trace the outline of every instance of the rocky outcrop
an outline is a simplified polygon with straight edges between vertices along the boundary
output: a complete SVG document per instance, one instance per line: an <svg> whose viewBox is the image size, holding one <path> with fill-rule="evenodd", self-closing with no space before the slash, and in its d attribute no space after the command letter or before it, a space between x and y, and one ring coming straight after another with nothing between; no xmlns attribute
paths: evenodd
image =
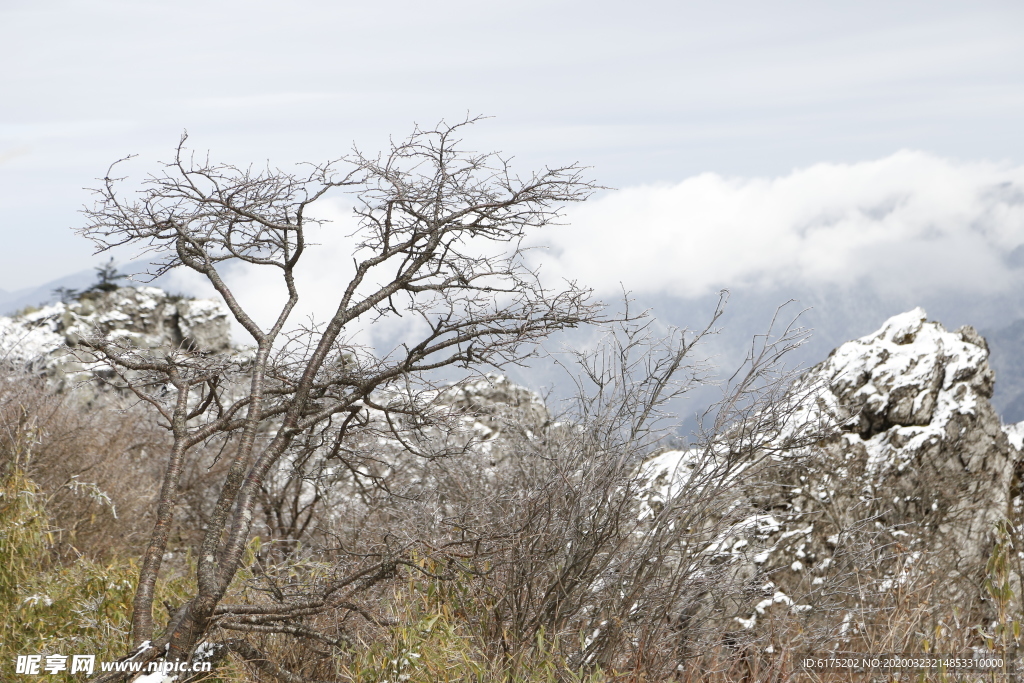
<svg viewBox="0 0 1024 683"><path fill-rule="evenodd" d="M73 350L83 337L94 336L122 339L141 349L161 350L182 349L204 353L238 353L230 338L229 312L219 301L174 296L154 287L123 287L110 291L91 291L70 302L53 304L39 309L30 309L11 317L0 317L0 361L44 372L60 387L71 381L79 382L102 370L95 364L87 363ZM440 405L474 418L470 424L478 438L491 441L500 434L513 412L517 423L527 430L538 431L551 419L542 399L535 393L515 384L502 375L488 374L452 386L436 395Z"/></svg>
<svg viewBox="0 0 1024 683"><path fill-rule="evenodd" d="M1001 414L1005 422L1012 423L1024 420L1024 354L1020 353L1024 346L1024 318L999 329L984 330L984 335L992 354L990 361L999 379L993 395L993 404Z"/></svg>
<svg viewBox="0 0 1024 683"><path fill-rule="evenodd" d="M534 392L510 381L507 377L497 374L489 374L481 378L454 385L441 394L441 403L460 411L474 416L474 430L485 439L497 438L507 426L510 419L514 419L518 426L530 433L538 433L551 421L551 416L542 399Z"/></svg>
<svg viewBox="0 0 1024 683"><path fill-rule="evenodd" d="M835 465L815 476L805 476L796 487L802 490L781 505L784 509L803 512L827 502L841 511L848 522L852 508L868 506L886 528L934 536L936 545L972 564L987 557L994 525L1009 515L1015 466L1018 456L990 402L994 381L984 340L969 326L949 333L938 322L927 322L924 310L918 309L889 319L877 333L842 345L804 377L803 385L822 385L818 402L841 429L821 447L819 462Z"/></svg>
<svg viewBox="0 0 1024 683"><path fill-rule="evenodd" d="M58 385L79 376L85 369L81 359L71 351L84 336L98 335L126 340L143 349L172 349L183 348L206 353L226 352L231 348L228 313L219 302L171 296L154 287L122 287L109 292L91 291L68 303L58 303L11 317L0 317L0 359L13 364L31 367L44 372Z"/></svg>
<svg viewBox="0 0 1024 683"><path fill-rule="evenodd" d="M826 599L824 594L839 595L843 572L858 572L860 582L877 592L905 584L913 571L940 573L948 598L963 590L965 604L978 601L999 523L1012 517L1024 428L1003 426L990 402L994 381L985 340L970 326L950 332L919 309L890 318L877 332L839 347L823 362L807 371L789 393L801 398L800 419L833 426L830 435L816 443L771 458L761 466L738 504L751 513L716 540L712 551L727 556L736 568L734 578L747 582L760 597L734 617L750 629L771 610L809 610ZM650 461L652 481L692 467L692 454L665 453Z"/></svg>

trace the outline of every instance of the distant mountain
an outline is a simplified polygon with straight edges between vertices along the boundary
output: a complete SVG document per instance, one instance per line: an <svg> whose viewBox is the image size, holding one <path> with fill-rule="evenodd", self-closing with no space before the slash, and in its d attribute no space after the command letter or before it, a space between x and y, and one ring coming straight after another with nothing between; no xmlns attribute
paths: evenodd
<svg viewBox="0 0 1024 683"><path fill-rule="evenodd" d="M997 410L1002 416L1004 422L1013 423L1024 420L1024 318L1002 328L982 333L988 343L991 355L990 362L996 374L995 390L992 401Z"/></svg>
<svg viewBox="0 0 1024 683"><path fill-rule="evenodd" d="M86 289L96 281L96 272L90 269L81 271L46 283L37 287L21 289L12 292L0 291L0 315L10 315L29 306L39 307L56 301L60 298L53 291L60 287L79 290Z"/></svg>
<svg viewBox="0 0 1024 683"><path fill-rule="evenodd" d="M60 278L35 287L21 289L11 292L0 290L0 316L9 316L27 307L33 307L37 308L60 301L60 296L54 291L60 288L82 291L97 283L97 271L94 269L84 270ZM166 278L158 279L151 282L118 280L118 284L131 285L137 286L143 284L155 286L166 286Z"/></svg>

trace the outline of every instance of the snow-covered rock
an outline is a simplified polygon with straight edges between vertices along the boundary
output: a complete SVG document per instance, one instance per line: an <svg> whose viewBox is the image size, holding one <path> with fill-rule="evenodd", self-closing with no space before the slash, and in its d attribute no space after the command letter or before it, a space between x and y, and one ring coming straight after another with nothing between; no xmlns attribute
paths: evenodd
<svg viewBox="0 0 1024 683"><path fill-rule="evenodd" d="M72 350L84 336L98 335L129 341L137 347L149 349L168 349L185 348L206 353L224 352L231 348L228 313L220 302L176 297L154 287L121 287L109 292L91 291L68 303L58 303L11 317L0 317L0 360L43 371L59 385L68 378L77 377L86 369Z"/></svg>
<svg viewBox="0 0 1024 683"><path fill-rule="evenodd" d="M870 500L885 526L892 529L907 527L936 531L936 549L940 546L972 563L987 557L995 524L1009 516L1015 467L1020 451L1011 442L990 402L995 380L984 339L970 326L949 332L936 322L928 322L921 308L888 319L878 332L838 347L826 361L812 369L803 381L825 385L824 406L834 406L834 418L843 431L824 445L825 462L843 463L839 468L803 485L807 492L793 498L790 506L807 509L811 500L824 501L845 493L849 507Z"/></svg>
<svg viewBox="0 0 1024 683"><path fill-rule="evenodd" d="M769 515L778 523L773 529L762 524L736 525L725 545L750 582L762 584L770 577L781 593L813 603L815 594L831 590L834 596L838 562L882 591L905 585L915 569L943 572L946 592L981 583L995 540L996 524L1012 516L1024 430L1024 424L1003 427L990 402L995 382L985 341L971 326L949 331L919 308L889 319L876 333L841 345L823 362L807 371L790 392L811 398L801 417L835 425L831 435L768 465L747 497L757 520ZM757 621L759 609L737 617L748 627Z"/></svg>
<svg viewBox="0 0 1024 683"><path fill-rule="evenodd" d="M504 375L489 374L483 377L453 385L441 395L441 402L465 413L474 415L475 421L474 428L485 438L493 438L501 433L511 411L519 425L530 432L538 432L551 420L551 416L542 399L534 392L512 382Z"/></svg>

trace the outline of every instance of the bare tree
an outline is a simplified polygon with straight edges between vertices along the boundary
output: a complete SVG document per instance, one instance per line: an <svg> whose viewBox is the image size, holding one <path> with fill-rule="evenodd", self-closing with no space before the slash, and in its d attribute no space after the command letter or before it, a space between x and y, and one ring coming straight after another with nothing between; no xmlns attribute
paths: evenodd
<svg viewBox="0 0 1024 683"><path fill-rule="evenodd" d="M386 557L373 568L323 587L318 598L263 606L233 606L220 604L242 561L261 490L282 463L315 442L343 460L345 440L366 420L367 410L404 419L424 412L416 388L428 387L427 374L446 367L498 367L523 360L537 342L553 332L592 321L599 314L587 291L571 283L549 290L524 260L523 236L556 221L560 204L584 200L595 188L577 165L546 169L526 177L515 176L502 156L463 152L457 136L470 121L419 130L378 158L355 152L334 162L308 165L303 173L218 164L188 153L183 135L173 161L144 181L138 196L126 199L112 167L87 214L90 223L80 231L103 251L126 244L139 247L154 258L153 277L182 266L210 281L254 346L251 356L209 356L185 343L178 349L145 350L118 338L85 338L81 344L115 370L123 387L156 410L173 437L157 505L156 520L141 565L130 634L137 660L188 660L216 620L248 624L251 631L303 634L302 627L282 623L286 615L311 614L342 599L346 587L390 571ZM173 613L165 630L156 632L152 605L179 498L179 479L196 447L220 440L231 445L224 452L230 463L197 555L197 591ZM333 191L353 192L359 222L349 282L338 294L337 307L324 325L295 331L291 317L301 296L294 273L309 244L309 227L321 224L310 209ZM246 264L276 273L287 297L270 326L261 326L229 285L230 264ZM354 334L369 323L397 316L413 316L423 333L383 353L354 343Z"/></svg>

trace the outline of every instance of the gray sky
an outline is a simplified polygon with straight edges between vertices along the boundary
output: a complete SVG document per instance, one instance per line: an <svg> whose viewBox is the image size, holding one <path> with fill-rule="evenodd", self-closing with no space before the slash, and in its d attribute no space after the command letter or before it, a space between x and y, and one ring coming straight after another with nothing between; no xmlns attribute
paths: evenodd
<svg viewBox="0 0 1024 683"><path fill-rule="evenodd" d="M1018 287L1020 271L998 260L1024 242L1021 190L1024 186L1024 4L1017 2L552 2L225 2L3 1L0 9L0 222L0 290L27 288L97 264L88 243L72 234L87 186L121 155L139 153L138 172L168 157L183 128L196 146L228 162L321 160L344 154L354 140L367 150L383 148L389 135L404 136L415 122L429 124L474 113L496 117L473 130L473 146L514 154L523 168L577 161L593 166L595 178L624 192L601 198L578 215L576 231L556 239L556 267L594 280L599 289L634 273L641 288L690 295L707 289L795 276L843 283L889 271L896 286L934 286L898 265L899 255L925 245L932 263L955 264L962 253L991 290ZM655 270L643 265L643 252L617 273L586 266L588 258L602 259L601 249L564 254L596 229L604 246L625 243L673 244ZM729 270L680 275L692 250L677 246L691 236ZM770 246L734 262L720 256L768 230ZM858 256L880 245L888 250L866 266ZM820 255L835 256L823 270ZM650 282L652 269L666 277Z"/></svg>

